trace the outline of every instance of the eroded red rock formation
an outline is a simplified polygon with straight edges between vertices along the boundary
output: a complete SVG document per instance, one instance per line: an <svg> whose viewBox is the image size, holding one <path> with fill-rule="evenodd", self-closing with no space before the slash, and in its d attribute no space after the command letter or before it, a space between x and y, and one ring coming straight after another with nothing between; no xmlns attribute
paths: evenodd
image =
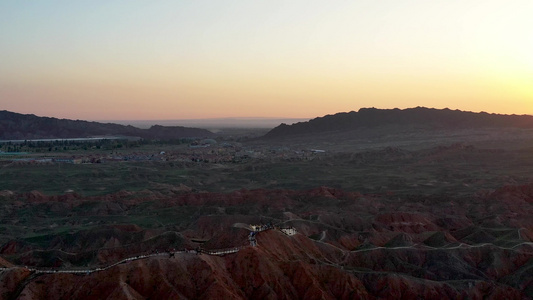
<svg viewBox="0 0 533 300"><path fill-rule="evenodd" d="M215 193L155 194L145 191L136 193L124 192L103 197L61 196L48 196L35 192L24 195L12 195L4 203L7 212L15 214L19 208L34 212L36 216L49 212L62 216L65 224L79 229L64 233L54 233L54 226L41 237L7 240L0 248L2 256L11 259L16 266L4 259L0 259L1 299L265 299L411 299L415 298L434 299L526 299L533 296L533 255L532 186L505 187L484 195L460 198L423 196L403 197L350 193L326 187L308 191L262 190L243 190L225 194ZM182 253L145 258L126 262L107 269L86 274L66 274L62 270L102 267L141 253L147 254L170 249L222 249L236 246L243 247L239 252L221 257L202 254ZM295 227L298 233L290 237L277 230L268 230L257 234L257 248L248 245L246 224L267 224ZM34 268L54 268L59 273L39 274L28 271L24 265ZM111 220L118 217L131 221L114 224L95 220ZM82 225L90 221L92 226Z"/></svg>

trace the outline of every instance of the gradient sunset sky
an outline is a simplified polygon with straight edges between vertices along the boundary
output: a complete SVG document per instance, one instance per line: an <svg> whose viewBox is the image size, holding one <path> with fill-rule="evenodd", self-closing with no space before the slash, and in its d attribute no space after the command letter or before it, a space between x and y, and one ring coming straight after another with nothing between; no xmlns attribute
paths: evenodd
<svg viewBox="0 0 533 300"><path fill-rule="evenodd" d="M367 107L402 108L420 106L500 113L533 114L533 0L460 0L276 1L95 1L36 1L0 0L0 110L63 118L96 120L177 119L229 117L283 117L306 118Z"/></svg>

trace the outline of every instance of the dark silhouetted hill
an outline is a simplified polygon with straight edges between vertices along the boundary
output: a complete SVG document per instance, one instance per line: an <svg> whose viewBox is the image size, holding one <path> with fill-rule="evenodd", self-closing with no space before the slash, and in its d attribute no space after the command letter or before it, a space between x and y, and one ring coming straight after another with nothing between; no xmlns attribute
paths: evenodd
<svg viewBox="0 0 533 300"><path fill-rule="evenodd" d="M434 109L421 107L402 109L388 109L362 108L357 112L353 111L346 113L339 113L316 118L306 122L302 122L291 125L282 124L268 132L265 136L267 138L274 138L299 135L309 135L327 132L339 132L348 131L365 128L375 128L388 126L401 127L418 127L430 129L444 129L495 128L511 127L522 128L533 128L533 116L525 115L512 115L490 114L484 112L478 113L446 109Z"/></svg>
<svg viewBox="0 0 533 300"><path fill-rule="evenodd" d="M173 139L191 137L204 137L213 136L214 134L207 130L203 129L174 126L170 127L155 125L148 129L142 129L131 126L127 126L116 124L52 118L48 117L40 117L30 114L20 114L7 111L0 111L0 139L7 140L33 139L50 138L79 138L95 136L122 136L139 137L147 139Z"/></svg>

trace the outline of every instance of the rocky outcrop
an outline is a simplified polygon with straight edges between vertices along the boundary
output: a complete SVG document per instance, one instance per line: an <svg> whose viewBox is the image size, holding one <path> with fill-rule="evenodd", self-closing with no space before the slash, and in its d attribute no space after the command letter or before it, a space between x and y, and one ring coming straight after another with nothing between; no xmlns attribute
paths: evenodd
<svg viewBox="0 0 533 300"><path fill-rule="evenodd" d="M9 196L3 199L2 225L23 232L31 229L31 223L17 218L20 212L34 216L34 222L46 222L46 216L53 216L54 224L23 237L2 235L0 282L3 286L2 299L107 299L223 298L342 299L411 298L421 297L427 299L488 298L524 299L533 296L531 277L533 256L531 186L507 186L490 193L460 198L416 195L407 196L367 195L326 187L303 191L279 190L241 190L229 193L181 193L122 192L101 197L86 197L79 195L49 196L39 192ZM257 235L257 247L251 247L248 241L249 224L273 224L296 229L297 234L289 236L278 230L266 230ZM238 247L239 251L222 257L188 252L170 255L171 250L200 249L222 249ZM86 274L46 273L31 273L22 266L58 270L110 267ZM126 258L155 253L163 254L114 264Z"/></svg>

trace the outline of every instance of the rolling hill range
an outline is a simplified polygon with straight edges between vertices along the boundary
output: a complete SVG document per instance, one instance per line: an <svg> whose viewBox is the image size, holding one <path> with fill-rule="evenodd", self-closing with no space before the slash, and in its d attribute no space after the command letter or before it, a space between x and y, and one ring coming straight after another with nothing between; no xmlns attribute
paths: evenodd
<svg viewBox="0 0 533 300"><path fill-rule="evenodd" d="M452 130L486 128L533 128L533 116L525 115L507 115L482 113L477 113L446 109L435 109L420 107L405 109L388 109L362 108L357 112L339 113L316 118L306 122L301 122L290 125L282 124L268 132L264 137L270 139L327 133L349 132L354 130L384 128L388 130L412 128L438 130Z"/></svg>
<svg viewBox="0 0 533 300"><path fill-rule="evenodd" d="M199 149L183 143L151 142L132 147L108 148L28 148L29 155L46 153L34 160L18 159L18 155L8 154L0 166L0 300L17 299L532 299L533 295L533 134L532 117L481 114L456 111L418 108L403 110L364 109L273 129L275 138L244 138ZM46 118L41 124L19 121L17 128L30 128L35 132L66 128L107 125L141 134L134 127ZM82 164L50 158L82 158ZM153 131L174 130L157 127Z"/></svg>
<svg viewBox="0 0 533 300"><path fill-rule="evenodd" d="M532 221L533 185L502 187L490 193L464 197L409 195L403 196L365 194L324 187L304 191L284 190L242 190L229 193L186 193L122 192L101 197L85 197L75 194L48 196L35 192L0 196L4 207L0 214L0 299L483 299L529 299L533 294L533 238ZM272 224L296 229L296 234L288 235L275 229L258 232L256 246L248 242L249 230L245 224ZM238 251L222 256L191 252L190 249L234 249Z"/></svg>
<svg viewBox="0 0 533 300"><path fill-rule="evenodd" d="M157 125L153 126L148 129L142 129L131 126L127 126L116 124L52 118L48 117L40 117L30 114L20 114L3 110L5 111L0 111L0 140L15 140L34 139L57 138L81 138L95 136L117 136L140 137L146 139L173 139L191 137L207 137L215 135L207 130L203 129L174 126L170 127Z"/></svg>

